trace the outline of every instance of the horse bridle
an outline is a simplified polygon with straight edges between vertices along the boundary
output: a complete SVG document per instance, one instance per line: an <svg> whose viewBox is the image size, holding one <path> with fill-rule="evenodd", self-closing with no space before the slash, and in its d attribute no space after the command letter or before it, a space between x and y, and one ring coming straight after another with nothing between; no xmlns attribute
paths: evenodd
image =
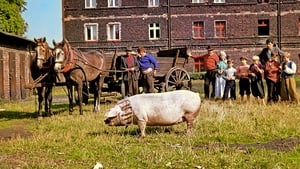
<svg viewBox="0 0 300 169"><path fill-rule="evenodd" d="M50 63L48 66L44 66L44 65L48 59L50 55L50 51L49 53L50 48L45 44L47 43L38 43L35 50L36 52L38 62L39 60L42 61L43 65L42 63L43 67L41 68L48 68L52 65ZM44 56L41 56L40 53L40 48L44 48L46 52L45 52Z"/></svg>

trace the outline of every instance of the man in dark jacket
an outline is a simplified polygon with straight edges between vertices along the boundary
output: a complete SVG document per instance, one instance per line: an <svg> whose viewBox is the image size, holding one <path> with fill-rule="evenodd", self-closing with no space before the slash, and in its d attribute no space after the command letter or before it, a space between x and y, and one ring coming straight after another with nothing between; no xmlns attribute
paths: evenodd
<svg viewBox="0 0 300 169"><path fill-rule="evenodd" d="M138 88L139 70L139 63L137 59L133 54L131 47L127 47L129 48L126 48L126 55L121 56L121 58L120 69L124 71L123 74L123 78L125 85L125 96L131 96L137 94L138 94Z"/></svg>
<svg viewBox="0 0 300 169"><path fill-rule="evenodd" d="M281 58L282 54L283 56L283 51L280 50L274 43L272 39L267 39L266 42L267 47L263 48L261 52L258 56L259 56L261 64L264 66L265 69L265 65L267 61L271 61L271 54L273 53L277 54L278 58L279 63L280 62L282 61Z"/></svg>

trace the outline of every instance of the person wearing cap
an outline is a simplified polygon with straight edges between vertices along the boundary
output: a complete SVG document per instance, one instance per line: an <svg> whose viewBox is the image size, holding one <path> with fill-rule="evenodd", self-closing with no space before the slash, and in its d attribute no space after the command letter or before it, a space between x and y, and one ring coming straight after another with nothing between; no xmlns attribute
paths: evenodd
<svg viewBox="0 0 300 169"><path fill-rule="evenodd" d="M133 54L132 48L131 47L127 47L125 51L126 53L126 54L121 56L121 58L120 69L124 71L123 74L123 80L125 84L125 96L132 96L136 94L138 94L138 89L139 71L139 63L137 59Z"/></svg>
<svg viewBox="0 0 300 169"><path fill-rule="evenodd" d="M215 98L223 98L224 90L226 81L225 80L223 77L224 73L224 70L227 69L227 56L225 52L226 51L221 51L220 54L219 59L220 59L217 65L216 71L217 71L216 75L215 90Z"/></svg>
<svg viewBox="0 0 300 169"><path fill-rule="evenodd" d="M148 53L146 53L146 49L143 47L139 47L137 51L139 55L138 59L140 66L141 74L143 85L143 89L144 93L154 93L154 83L156 72L158 68L158 63L154 56Z"/></svg>
<svg viewBox="0 0 300 169"><path fill-rule="evenodd" d="M236 86L235 82L236 76L236 71L237 71L233 66L233 60L229 59L227 62L228 67L227 68L224 72L223 78L227 81L226 82L224 92L223 99L224 101L230 98L232 100L236 100ZM230 92L230 96L229 94Z"/></svg>
<svg viewBox="0 0 300 169"><path fill-rule="evenodd" d="M269 103L274 102L274 103L278 102L280 93L280 73L281 65L278 59L277 53L272 53L271 56L271 60L267 61L265 67L265 77L267 88L268 95L267 96L267 103Z"/></svg>
<svg viewBox="0 0 300 169"><path fill-rule="evenodd" d="M266 41L266 45L268 45L264 48L262 50L258 56L259 56L261 64L265 67L266 66L266 62L271 60L271 57L272 53L276 53L278 58L279 63L281 60L281 56L282 56L284 52L282 51L277 47L272 39L267 39Z"/></svg>
<svg viewBox="0 0 300 169"><path fill-rule="evenodd" d="M299 97L296 88L296 84L295 77L297 66L291 59L290 61L290 53L287 52L283 54L282 72L281 75L281 89L280 91L281 101L290 101L295 102L300 105L299 101Z"/></svg>
<svg viewBox="0 0 300 169"><path fill-rule="evenodd" d="M210 45L206 47L208 53L204 55L200 56L191 56L195 59L202 58L204 59L204 65L206 72L204 78L204 88L205 98L207 99L216 97L215 96L215 85L216 77L215 79L216 73L216 67L219 60L219 59L218 55L214 52L214 48ZM209 98L210 90L210 84L212 84L212 91L210 96Z"/></svg>
<svg viewBox="0 0 300 169"><path fill-rule="evenodd" d="M241 97L241 102L244 102L244 96L246 93L247 97L247 101L249 102L250 100L250 96L251 92L250 88L249 71L249 67L250 67L248 63L247 62L248 59L246 57L242 56L241 58L240 56L240 64L237 68L237 73L236 75L238 79L239 77L239 93Z"/></svg>
<svg viewBox="0 0 300 169"><path fill-rule="evenodd" d="M251 83L251 87L252 95L254 96L258 103L263 103L261 104L265 105L264 98L265 97L263 81L262 82L264 72L263 67L263 66L260 62L259 56L253 56L252 59L253 63L249 66L250 74L249 72Z"/></svg>

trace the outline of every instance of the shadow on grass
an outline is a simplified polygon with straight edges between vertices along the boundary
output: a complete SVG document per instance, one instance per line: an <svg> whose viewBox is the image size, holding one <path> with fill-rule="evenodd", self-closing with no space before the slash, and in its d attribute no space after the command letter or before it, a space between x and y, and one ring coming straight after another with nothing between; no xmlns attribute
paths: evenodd
<svg viewBox="0 0 300 169"><path fill-rule="evenodd" d="M37 118L37 108L36 110L32 112L16 111L10 111L8 110L0 111L0 119L3 118L5 118L9 120L16 119L24 119ZM54 115L62 114L63 112L68 111L68 108L69 104L56 104L52 106L52 108ZM42 110L43 114L43 117L48 117L45 114L44 109Z"/></svg>
<svg viewBox="0 0 300 169"><path fill-rule="evenodd" d="M145 131L146 133L146 135L158 135L164 133L169 133L184 134L185 132L174 131L172 127L171 126L167 127L153 126L148 126ZM127 128L124 126L125 127L116 133L117 134L123 136L139 136L140 134L140 129L139 131L138 127L133 127ZM104 134L105 135L111 135L112 133L113 132L105 131L103 132L98 132L88 133L88 135L93 136L100 136ZM121 127L119 126L119 128L123 128ZM114 127L113 125L112 127ZM115 133L114 131L113 133Z"/></svg>
<svg viewBox="0 0 300 169"><path fill-rule="evenodd" d="M0 118L7 118L8 120L15 119L19 119L34 118L36 117L36 113L34 112L22 112L12 111L8 111L4 110L6 111L1 111L0 114Z"/></svg>

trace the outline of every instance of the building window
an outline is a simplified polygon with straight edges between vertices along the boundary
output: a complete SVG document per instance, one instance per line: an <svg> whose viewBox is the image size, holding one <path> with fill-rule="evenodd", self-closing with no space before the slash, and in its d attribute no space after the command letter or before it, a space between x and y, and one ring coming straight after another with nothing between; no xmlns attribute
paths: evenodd
<svg viewBox="0 0 300 169"><path fill-rule="evenodd" d="M269 36L269 20L258 20L258 35L261 36Z"/></svg>
<svg viewBox="0 0 300 169"><path fill-rule="evenodd" d="M121 40L121 36L120 38L121 32L121 23L108 23L107 26L107 40L112 41L117 41Z"/></svg>
<svg viewBox="0 0 300 169"><path fill-rule="evenodd" d="M160 37L160 27L158 23L153 23L149 25L149 38L150 40L159 39Z"/></svg>
<svg viewBox="0 0 300 169"><path fill-rule="evenodd" d="M202 21L195 21L197 22L193 22L193 38L196 39L200 39L204 38L204 22Z"/></svg>
<svg viewBox="0 0 300 169"><path fill-rule="evenodd" d="M96 4L96 0L85 0L85 8L96 8L97 2Z"/></svg>
<svg viewBox="0 0 300 169"><path fill-rule="evenodd" d="M84 24L84 31L85 41L97 41L98 39L98 24L96 23L88 23Z"/></svg>
<svg viewBox="0 0 300 169"><path fill-rule="evenodd" d="M159 5L159 0L148 0L149 4L149 7L158 7Z"/></svg>
<svg viewBox="0 0 300 169"><path fill-rule="evenodd" d="M108 0L108 7L120 7L121 5L121 0Z"/></svg>
<svg viewBox="0 0 300 169"><path fill-rule="evenodd" d="M214 0L214 3L225 3L225 0Z"/></svg>
<svg viewBox="0 0 300 169"><path fill-rule="evenodd" d="M226 21L215 21L215 37L217 37L221 38L226 37Z"/></svg>
<svg viewBox="0 0 300 169"><path fill-rule="evenodd" d="M257 0L257 3L261 4L265 3L269 3L269 0Z"/></svg>
<svg viewBox="0 0 300 169"><path fill-rule="evenodd" d="M207 3L207 0L192 0L192 3L204 3L206 1Z"/></svg>

